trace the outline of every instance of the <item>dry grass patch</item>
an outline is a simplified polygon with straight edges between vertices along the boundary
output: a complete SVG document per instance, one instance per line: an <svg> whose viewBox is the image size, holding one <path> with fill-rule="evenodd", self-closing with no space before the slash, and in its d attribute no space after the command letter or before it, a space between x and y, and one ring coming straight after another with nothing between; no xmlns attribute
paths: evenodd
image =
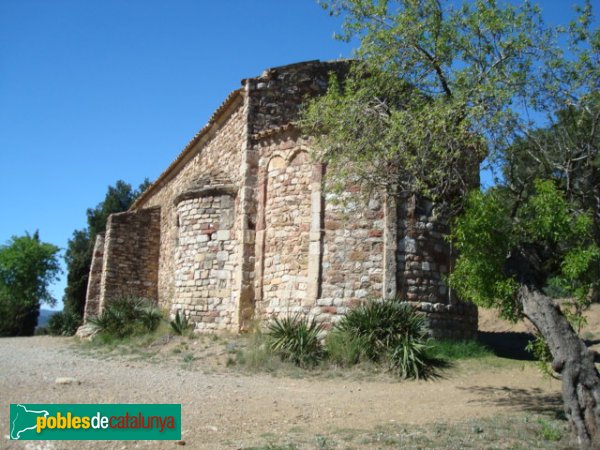
<svg viewBox="0 0 600 450"><path fill-rule="evenodd" d="M322 434L308 437L302 429L290 434L288 439L277 441L267 435L263 437L264 442L253 446L243 447L244 450L290 450L313 449L331 450L346 449L397 449L414 450L437 449L460 450L464 449L513 450L545 449L552 450L574 450L578 448L575 441L571 439L566 420L546 415L530 415L518 414L509 416L505 415L491 418L472 420L456 423L435 423L425 426L416 426L391 423L380 426L372 430L344 429L336 430L326 435Z"/></svg>

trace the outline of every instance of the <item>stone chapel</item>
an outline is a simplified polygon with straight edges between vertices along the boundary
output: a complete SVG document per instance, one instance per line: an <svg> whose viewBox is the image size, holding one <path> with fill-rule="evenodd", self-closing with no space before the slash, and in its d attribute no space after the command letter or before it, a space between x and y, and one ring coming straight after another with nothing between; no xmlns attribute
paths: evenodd
<svg viewBox="0 0 600 450"><path fill-rule="evenodd" d="M84 317L96 316L108 302L120 296L131 295L149 298L174 314L178 310L187 315L197 331L229 330L235 332L246 330L252 321L300 313L329 327L352 307L373 298L398 297L426 313L432 334L439 337L469 338L477 332L477 307L458 301L443 283L454 259L445 237L447 225L429 202L408 201L392 210L376 200L346 205L330 201L323 189L324 166L310 159L311 140L294 126L303 99L325 93L331 71L342 77L348 68L348 61L309 61L265 70L260 76L242 80L240 88L230 93L209 120L158 178L126 212L110 215L105 235L99 235L95 243ZM348 195L354 195L350 185Z"/></svg>

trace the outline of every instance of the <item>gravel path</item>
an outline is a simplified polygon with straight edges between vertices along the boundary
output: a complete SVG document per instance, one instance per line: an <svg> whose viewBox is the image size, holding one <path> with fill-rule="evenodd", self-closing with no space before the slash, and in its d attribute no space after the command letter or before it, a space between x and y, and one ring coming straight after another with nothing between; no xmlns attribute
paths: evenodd
<svg viewBox="0 0 600 450"><path fill-rule="evenodd" d="M558 382L543 378L531 363L509 363L488 369L478 362L461 365L444 378L433 381L369 381L315 378L294 379L267 375L246 375L224 369L219 373L203 373L201 369L187 370L172 364L163 364L96 357L76 351L70 338L33 337L0 339L0 397L4 405L0 409L0 425L3 435L0 448L57 449L114 449L147 448L172 449L179 447L173 442L29 442L6 441L9 428L8 403L182 403L182 435L188 449L236 449L265 443L267 437L285 439L290 433L311 435L324 434L341 429L369 430L391 422L425 425L440 421L446 422L459 421L543 406L545 402L555 402L560 389ZM55 384L57 377L74 377L79 383L67 385Z"/></svg>

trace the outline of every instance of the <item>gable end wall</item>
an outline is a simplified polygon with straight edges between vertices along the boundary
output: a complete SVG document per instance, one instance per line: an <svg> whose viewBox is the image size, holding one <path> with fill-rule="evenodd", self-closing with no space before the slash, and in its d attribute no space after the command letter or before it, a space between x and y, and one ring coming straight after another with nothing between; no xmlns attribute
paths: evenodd
<svg viewBox="0 0 600 450"><path fill-rule="evenodd" d="M167 180L140 204L135 207L144 208L158 206L162 209L160 252L158 283L158 301L161 306L170 309L175 300L175 254L178 243L178 221L176 199L182 193L195 189L198 183L215 176L215 174L226 175L230 183L240 185L240 166L245 123L245 112L243 100L241 96L220 119L216 120L212 128L207 134L192 150L193 156ZM238 207L237 202L234 206L236 212Z"/></svg>

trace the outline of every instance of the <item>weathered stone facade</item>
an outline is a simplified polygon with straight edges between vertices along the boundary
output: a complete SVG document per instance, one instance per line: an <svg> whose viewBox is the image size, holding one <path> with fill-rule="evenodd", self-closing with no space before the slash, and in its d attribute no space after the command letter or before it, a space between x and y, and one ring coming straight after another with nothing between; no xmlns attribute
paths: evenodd
<svg viewBox="0 0 600 450"><path fill-rule="evenodd" d="M343 77L349 63L312 61L267 70L259 77L242 80L242 88L231 93L206 125L151 187L139 198L128 212L111 216L106 235L97 241L90 276L86 317L98 313L106 302L123 294L142 295L153 299L173 313L179 309L195 322L197 330L244 330L251 320L300 313L330 326L358 302L373 298L400 296L428 315L433 334L440 336L472 337L478 328L476 308L457 301L446 288L443 277L451 270L452 254L444 238L448 227L432 205L410 199L395 205L376 197L365 205L354 185L348 185L345 202L338 202L323 190L324 167L310 158L311 141L293 126L304 98L324 93L331 71Z"/></svg>

